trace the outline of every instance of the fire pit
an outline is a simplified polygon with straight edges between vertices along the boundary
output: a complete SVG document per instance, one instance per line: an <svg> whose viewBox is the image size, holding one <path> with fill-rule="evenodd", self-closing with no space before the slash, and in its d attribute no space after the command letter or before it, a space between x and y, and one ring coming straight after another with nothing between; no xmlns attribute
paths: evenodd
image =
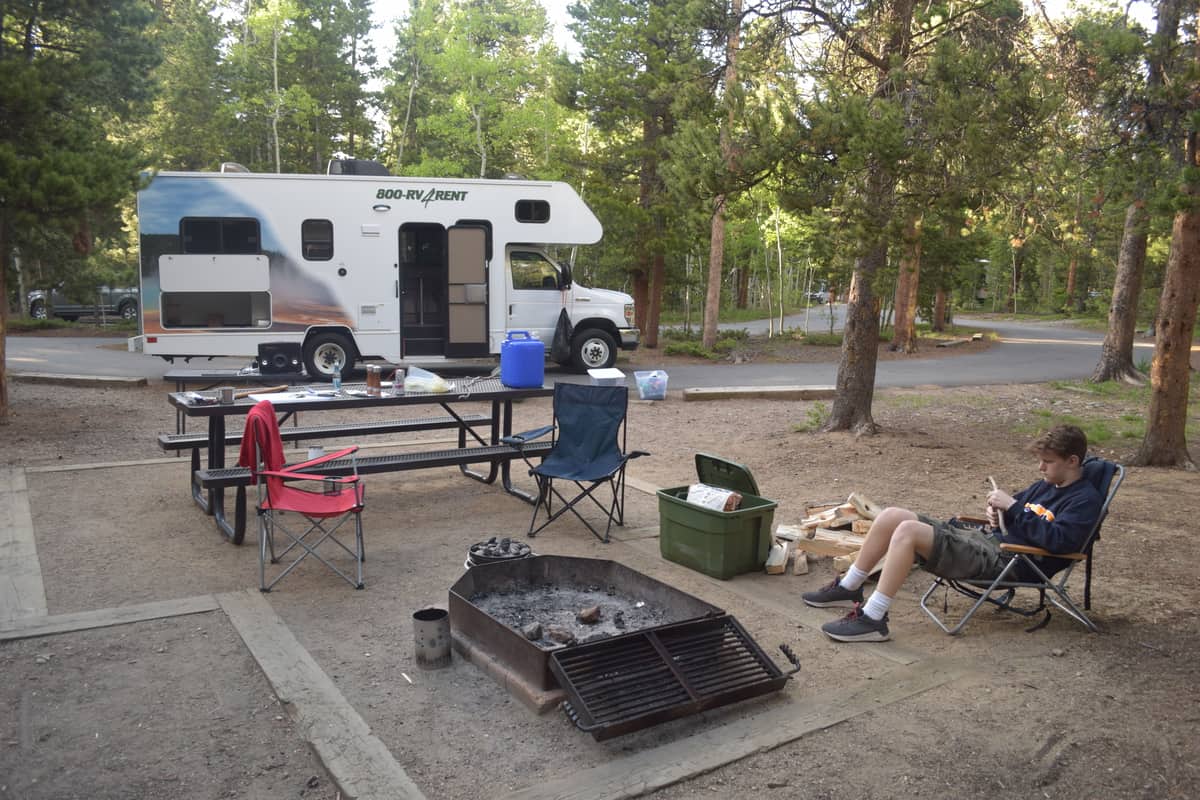
<svg viewBox="0 0 1200 800"><path fill-rule="evenodd" d="M711 604L612 561L560 556L537 556L474 566L453 585L448 596L453 643L457 650L540 713L566 699L568 715L599 739L781 688L789 676L782 673L733 618Z"/></svg>

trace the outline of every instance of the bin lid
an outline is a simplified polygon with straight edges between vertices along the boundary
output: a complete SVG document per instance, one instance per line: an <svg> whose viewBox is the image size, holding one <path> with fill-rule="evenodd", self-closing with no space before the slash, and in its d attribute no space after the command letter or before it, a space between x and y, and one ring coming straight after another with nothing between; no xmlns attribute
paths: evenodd
<svg viewBox="0 0 1200 800"><path fill-rule="evenodd" d="M748 467L730 461L711 454L697 453L695 457L696 470L700 482L710 485L733 490L746 494L759 495L759 489Z"/></svg>

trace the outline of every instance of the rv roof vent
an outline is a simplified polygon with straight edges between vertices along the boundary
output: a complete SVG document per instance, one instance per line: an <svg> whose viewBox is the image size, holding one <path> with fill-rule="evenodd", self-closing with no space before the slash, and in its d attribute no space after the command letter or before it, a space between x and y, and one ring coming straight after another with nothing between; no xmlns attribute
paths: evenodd
<svg viewBox="0 0 1200 800"><path fill-rule="evenodd" d="M220 172L225 173L250 173L249 169L240 163L231 161L221 162L220 168Z"/></svg>
<svg viewBox="0 0 1200 800"><path fill-rule="evenodd" d="M328 162L327 175L354 175L377 176L389 176L390 172L380 163L372 160L358 159L332 159Z"/></svg>

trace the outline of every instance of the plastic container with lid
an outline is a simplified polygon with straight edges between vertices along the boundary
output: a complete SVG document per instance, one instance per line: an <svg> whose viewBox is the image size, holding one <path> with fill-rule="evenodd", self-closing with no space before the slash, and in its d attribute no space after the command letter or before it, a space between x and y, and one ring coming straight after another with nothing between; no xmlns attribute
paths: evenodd
<svg viewBox="0 0 1200 800"><path fill-rule="evenodd" d="M697 473L700 483L736 490L742 495L740 508L728 512L709 509L687 502L688 486L658 490L660 518L660 554L667 559L720 579L727 579L739 574L762 569L770 549L774 512L778 502L759 496L756 482L747 467L709 454L697 453L695 459Z"/></svg>
<svg viewBox="0 0 1200 800"><path fill-rule="evenodd" d="M512 388L522 388L541 387L544 381L545 347L542 341L534 337L528 331L514 330L508 332L505 340L501 343L500 354L500 378L503 385Z"/></svg>

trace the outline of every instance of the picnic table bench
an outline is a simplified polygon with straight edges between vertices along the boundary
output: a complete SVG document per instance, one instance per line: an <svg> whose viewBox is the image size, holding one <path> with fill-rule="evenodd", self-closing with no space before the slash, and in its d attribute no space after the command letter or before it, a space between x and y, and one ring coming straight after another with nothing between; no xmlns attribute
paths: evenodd
<svg viewBox="0 0 1200 800"><path fill-rule="evenodd" d="M510 475L511 461L522 458L521 451L500 441L512 432L512 403L519 399L552 396L553 387L509 388L496 377L466 379L446 393L405 392L367 396L361 386L347 385L341 394L331 397L300 391L268 396L282 415L314 411L436 404L445 411L445 416L377 422L367 421L281 429L281 438L292 441L325 437L361 436L398 431L449 429L458 432L458 448L356 458L358 472L364 474L456 466L467 476L485 483L494 483L499 476L504 491L533 504L537 496L513 487ZM197 505L216 520L218 529L235 544L244 541L246 516L246 487L250 482L250 469L225 466L225 447L241 442L241 434L226 433L226 418L245 415L256 403L255 397L241 398L227 404L193 403L187 391L168 394L169 403L186 416L207 418L209 431L202 437L179 433L158 436L162 449L192 449L189 491ZM350 460L323 463L320 474L343 475L354 469ZM491 414L460 414L459 404L465 402L488 402ZM235 489L234 519L226 519L224 491ZM549 442L524 448L524 456L540 456L549 452ZM207 466L200 468L200 446L207 451ZM482 425L490 429L486 437L475 430ZM471 465L487 465L487 471L475 471Z"/></svg>
<svg viewBox="0 0 1200 800"><path fill-rule="evenodd" d="M334 424L285 427L280 428L281 441L296 443L304 441L352 436L366 436L452 428L462 425L475 426L490 424L493 417L483 414L463 414L457 419L448 415L442 416L406 419L340 423ZM158 435L158 446L166 452L191 450L192 471L200 469L200 451L208 446L208 433L177 433ZM240 446L243 432L227 432L225 434L225 446Z"/></svg>
<svg viewBox="0 0 1200 800"><path fill-rule="evenodd" d="M485 483L494 482L498 472L502 472L502 484L505 490L530 502L536 501L536 497L513 486L507 469L500 469L514 459L546 456L553 446L549 441L526 444L523 453L513 446L505 444L452 448L448 449L341 459L326 462L308 471L332 477L339 477L356 473L360 475L452 466L458 466L465 475ZM244 542L247 502L245 488L251 484L251 469L242 467L200 469L194 472L197 490L235 488L233 531L229 538L235 545ZM472 471L468 466L485 462L491 466L487 474Z"/></svg>

